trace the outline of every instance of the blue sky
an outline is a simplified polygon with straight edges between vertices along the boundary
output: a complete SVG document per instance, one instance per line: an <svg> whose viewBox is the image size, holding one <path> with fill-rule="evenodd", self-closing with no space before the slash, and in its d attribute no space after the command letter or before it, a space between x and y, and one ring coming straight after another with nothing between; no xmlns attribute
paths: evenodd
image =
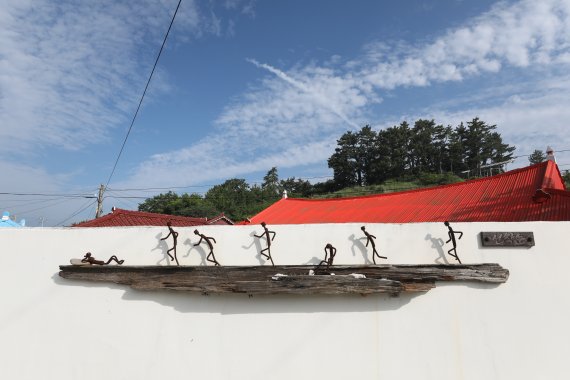
<svg viewBox="0 0 570 380"><path fill-rule="evenodd" d="M570 0L518 1L317 1L183 0L182 6L117 169L111 181L104 207L135 208L140 199L119 199L112 196L153 196L153 191L116 191L122 189L189 187L176 190L205 193L209 186L236 177L258 182L272 166L277 166L281 177L325 177L331 175L326 163L340 134L370 124L377 129L420 118L434 118L438 123L454 125L478 117L497 126L505 141L518 147L515 154L523 155L551 144L557 151L570 150L567 122L570 118ZM178 0L98 1L3 0L0 4L0 152L1 192L26 192L56 194L94 194L100 183L106 183ZM93 199L32 196L0 195L0 207L28 220L28 225L38 225L41 216L49 226L91 218L94 212ZM570 169L570 152L558 152L557 158L563 169ZM511 167L523 166L529 161L521 156Z"/></svg>

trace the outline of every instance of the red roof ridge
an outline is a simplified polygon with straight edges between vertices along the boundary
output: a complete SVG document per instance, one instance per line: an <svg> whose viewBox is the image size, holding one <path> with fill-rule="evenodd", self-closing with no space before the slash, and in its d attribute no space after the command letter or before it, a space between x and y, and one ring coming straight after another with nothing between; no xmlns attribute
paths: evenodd
<svg viewBox="0 0 570 380"><path fill-rule="evenodd" d="M79 223L73 225L73 227L91 227L146 226L152 226L165 225L169 221L178 226L189 226L204 225L208 224L207 218L199 218L147 212L114 208L112 212L98 218Z"/></svg>
<svg viewBox="0 0 570 380"><path fill-rule="evenodd" d="M130 210L115 208L112 212L102 217L98 218L99 220L105 217L115 214L127 214L139 216L143 216L153 218L162 218L160 219L169 218L175 220L188 220L192 219L200 222L207 221L207 218L194 217L174 215L168 214L147 212L141 211Z"/></svg>
<svg viewBox="0 0 570 380"><path fill-rule="evenodd" d="M545 171L544 172L543 181L541 187L543 189L549 188L554 189L559 189L556 187L552 187L552 185L556 185L560 186L564 190L568 190L566 186L559 168L557 164L552 161L548 160L540 164L546 163ZM552 178L553 173L557 178Z"/></svg>
<svg viewBox="0 0 570 380"><path fill-rule="evenodd" d="M224 219L232 225L236 224L235 223L234 221L229 218L222 212L222 213L216 216L209 219L207 219L207 223L210 224L212 224L222 219Z"/></svg>

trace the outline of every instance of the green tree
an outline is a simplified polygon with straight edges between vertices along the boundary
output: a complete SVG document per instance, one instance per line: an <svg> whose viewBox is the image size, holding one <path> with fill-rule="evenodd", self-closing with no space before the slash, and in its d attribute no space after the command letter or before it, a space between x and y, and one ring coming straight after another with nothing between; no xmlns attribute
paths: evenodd
<svg viewBox="0 0 570 380"><path fill-rule="evenodd" d="M234 220L243 220L249 216L248 209L248 205L253 203L253 196L250 190L250 187L244 179L235 179L230 179L219 185L213 186L205 195L205 199Z"/></svg>
<svg viewBox="0 0 570 380"><path fill-rule="evenodd" d="M333 169L333 173L334 183L340 188L352 186L359 184L359 180L361 181L362 175L361 164L357 161L359 160L358 147L358 134L348 131L337 140L337 147L332 155L328 160L328 164L329 168Z"/></svg>
<svg viewBox="0 0 570 380"><path fill-rule="evenodd" d="M280 181L280 189L287 191L288 196L295 197L308 197L314 192L313 185L308 181L300 179L295 179L295 177L291 177Z"/></svg>
<svg viewBox="0 0 570 380"><path fill-rule="evenodd" d="M147 199L138 206L138 210L148 212L182 216L197 217L203 218L205 217L212 218L220 213L216 208L216 207L207 201L198 194L187 194L179 195L170 191L165 194L160 194L151 198Z"/></svg>
<svg viewBox="0 0 570 380"><path fill-rule="evenodd" d="M411 131L409 151L410 172L413 174L425 173L441 172L442 158L443 151L445 147L445 132L444 127L435 123L434 120L426 120L420 119L415 122Z"/></svg>
<svg viewBox="0 0 570 380"><path fill-rule="evenodd" d="M384 158L388 160L389 173L388 171L387 175L388 178L398 178L404 176L408 171L411 166L410 161L410 144L412 132L407 122L405 120L397 126L394 126L385 130L382 134L384 138L383 144L384 144L389 148L387 156Z"/></svg>
<svg viewBox="0 0 570 380"><path fill-rule="evenodd" d="M544 152L541 150L534 150L531 154L528 159L529 159L530 164L535 164L540 163L546 160L546 156Z"/></svg>
<svg viewBox="0 0 570 380"><path fill-rule="evenodd" d="M276 167L272 167L263 178L262 188L264 192L270 196L278 196L280 192L278 172Z"/></svg>
<svg viewBox="0 0 570 380"><path fill-rule="evenodd" d="M482 166L490 164L503 162L512 158L512 153L515 149L515 147L503 143L500 134L495 131L497 125L490 125L486 123L478 118L475 118L467 124L466 134L464 144L465 153L464 154L464 161L469 169L475 170L478 175L482 174Z"/></svg>
<svg viewBox="0 0 570 380"><path fill-rule="evenodd" d="M220 214L221 212L212 204L206 200L199 194L182 194L179 199L176 211L177 215L193 217L204 217L211 218Z"/></svg>
<svg viewBox="0 0 570 380"><path fill-rule="evenodd" d="M138 205L138 210L141 211L155 213L173 214L174 208L175 210L174 204L179 198L178 194L170 191L165 194L160 194L146 200Z"/></svg>

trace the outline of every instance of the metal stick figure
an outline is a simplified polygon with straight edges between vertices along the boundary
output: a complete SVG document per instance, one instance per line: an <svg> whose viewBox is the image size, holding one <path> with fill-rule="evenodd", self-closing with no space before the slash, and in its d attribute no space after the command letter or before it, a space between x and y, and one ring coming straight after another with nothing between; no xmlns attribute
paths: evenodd
<svg viewBox="0 0 570 380"><path fill-rule="evenodd" d="M213 239L214 243L217 243L215 239L212 237L208 237L203 234L200 234L198 230L197 229L193 232L197 235L201 237L198 243L194 244L194 246L196 246L200 245L203 240L206 242L210 250L210 251L206 259L211 262L215 264L216 266L220 266L220 264L215 258L213 250L213 244L209 241Z"/></svg>
<svg viewBox="0 0 570 380"><path fill-rule="evenodd" d="M260 253L262 256L266 257L267 260L270 260L272 265L274 266L274 263L272 259L270 249L272 240L275 238L276 234L274 231L270 231L266 226L266 222L261 222L261 226L264 228L264 232L260 235L256 235L254 234L255 237L260 238L265 237L267 242L267 247L261 250ZM266 250L268 254L263 254ZM273 234L272 238L269 234Z"/></svg>
<svg viewBox="0 0 570 380"><path fill-rule="evenodd" d="M370 234L365 230L365 226L362 226L361 229L364 233L365 234L367 239L366 246L367 248L369 243L371 244L373 250L373 254L372 256L374 264L376 264L375 257L377 256L380 258L387 259L387 257L379 255L379 254L376 249L374 239L376 239L376 237L375 236Z"/></svg>
<svg viewBox="0 0 570 380"><path fill-rule="evenodd" d="M159 239L161 240L165 240L170 236L172 235L173 239L173 247L166 251L168 255L171 259L171 261L175 260L177 265L179 266L179 263L177 257L176 250L177 244L178 232L174 231L172 227L170 220L167 224L169 230L169 234L163 238ZM169 253L174 250L174 256L173 256Z"/></svg>
<svg viewBox="0 0 570 380"><path fill-rule="evenodd" d="M111 261L115 261L118 265L122 265L124 261L125 260L120 260L116 257L118 256L113 255L105 262L100 260L96 260L89 251L84 256L84 257L81 261L81 262L86 263L88 263L92 265L108 265Z"/></svg>
<svg viewBox="0 0 570 380"><path fill-rule="evenodd" d="M449 240L445 242L447 243L452 242L453 248L448 251L448 254L453 257L461 264L461 260L459 258L456 250L457 246L456 240L455 238L455 234L459 234L461 235L457 238L459 239L463 236L463 232L459 231L454 231L447 220L443 223L448 227L448 232ZM453 251L455 253L450 253Z"/></svg>
<svg viewBox="0 0 570 380"><path fill-rule="evenodd" d="M333 265L334 258L336 255L337 249L334 247L329 243L327 243L324 249L325 253L325 258L317 265L316 269L320 269L319 268L322 264L326 264L326 269L330 269L328 268ZM328 253L327 251L328 248Z"/></svg>

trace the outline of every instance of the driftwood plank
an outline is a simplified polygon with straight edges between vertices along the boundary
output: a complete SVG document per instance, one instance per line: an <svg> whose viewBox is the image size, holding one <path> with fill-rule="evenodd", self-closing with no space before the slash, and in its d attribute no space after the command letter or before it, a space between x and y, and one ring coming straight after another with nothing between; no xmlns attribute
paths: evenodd
<svg viewBox="0 0 570 380"><path fill-rule="evenodd" d="M362 294L383 293L398 294L402 292L425 292L434 287L436 281L473 281L495 283L505 282L508 277L508 271L497 264L478 264L476 265L383 265L361 266L334 266L328 270L320 269L313 275L308 275L313 266L233 266L223 267L201 266L60 266L60 276L70 280L99 281L128 285L136 289L147 290L164 289L204 293L288 294ZM363 274L366 278L358 278L352 274Z"/></svg>

